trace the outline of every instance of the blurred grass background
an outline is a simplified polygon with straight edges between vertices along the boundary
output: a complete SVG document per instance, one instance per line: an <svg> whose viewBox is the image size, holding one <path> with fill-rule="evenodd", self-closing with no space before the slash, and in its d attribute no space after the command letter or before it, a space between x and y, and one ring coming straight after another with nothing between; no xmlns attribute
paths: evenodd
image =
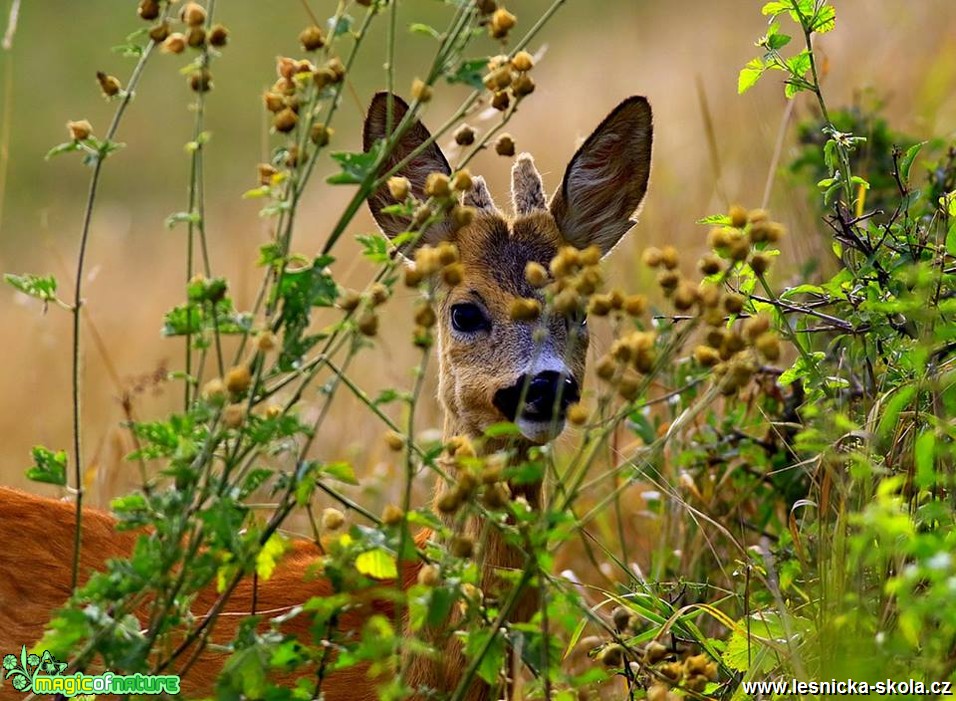
<svg viewBox="0 0 956 701"><path fill-rule="evenodd" d="M759 52L752 42L766 31L759 2L617 0L601 2L570 0L529 48L545 54L533 73L538 87L508 127L520 150L533 152L549 190L556 188L578 143L618 101L631 94L647 94L655 110L655 148L651 187L638 228L612 253L607 278L630 292L652 289L652 279L635 264L644 246L671 242L681 249L688 271L704 248L706 230L694 221L738 201L748 207L761 205L786 104L776 74L742 97L736 94L737 70ZM84 420L90 503L105 505L111 496L136 484L136 472L120 458L128 450L118 396L165 363L171 370L182 367L182 340L160 338L162 314L183 298L185 231L164 229L164 217L186 208L188 157L182 146L192 137L191 93L178 70L190 59L185 55L153 58L117 138L128 145L106 164L89 250L86 296ZM0 271L56 274L68 299L89 173L76 156L43 160L47 148L66 139L66 120L87 118L102 135L115 108L98 93L96 70L127 78L133 63L109 50L141 25L133 0L89 0L83 3L23 3L11 51L0 50L1 149ZM213 70L215 87L207 103L206 198L214 273L229 277L239 309L251 306L262 273L255 267L257 247L268 240L270 222L257 216L263 202L241 199L241 193L257 184L255 165L267 156L271 140L260 94L273 82L276 55L300 56L296 35L310 21L298 0L217 3L216 19L230 27L230 41ZM892 126L920 138L952 134L956 119L956 3L946 0L901 3L890 0L840 0L837 30L818 39L825 62L825 91L832 107L864 99L883 102ZM42 313L41 306L7 288L0 291L3 361L0 374L0 483L22 486L34 443L57 449L70 446L70 317L58 307ZM400 485L378 421L343 391L313 450L317 458L352 460L366 477L363 488L371 505L394 498ZM419 353L410 343L410 294L400 288L376 346L357 360L355 376L371 396L384 387L408 388ZM768 204L791 232L774 275L778 282L826 249L806 196L783 177L777 179ZM384 15L359 61L335 125L334 148L358 151L363 107L384 84ZM308 255L319 248L353 190L323 183L334 166L325 158L300 212L293 248ZM396 84L405 95L413 77L427 69L435 41L406 30L411 21L444 25L452 8L432 0L412 0L401 5ZM137 395L136 410L140 418L159 417L180 405L181 387L170 384ZM470 169L486 176L499 203L507 203L510 161L484 152ZM346 284L363 286L372 270L349 241L337 249L336 277ZM439 90L424 119L434 127L450 114L468 89L450 85ZM440 430L433 363L416 426ZM550 3L544 0L516 0L508 4L524 31ZM329 17L337 4L329 0L309 0L317 17ZM351 228L354 235L374 230L364 209ZM793 118L811 115L811 100L800 95ZM793 146L793 129L786 136L780 164L788 162ZM484 39L471 49L474 56L497 51ZM592 359L602 348L602 331L596 323ZM313 389L304 410L307 420L318 395ZM12 0L2 0L3 23Z"/></svg>

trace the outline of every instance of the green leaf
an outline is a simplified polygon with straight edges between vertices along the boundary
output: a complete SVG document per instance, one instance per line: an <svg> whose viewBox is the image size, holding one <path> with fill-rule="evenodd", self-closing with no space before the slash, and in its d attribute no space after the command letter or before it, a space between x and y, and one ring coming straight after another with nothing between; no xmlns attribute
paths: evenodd
<svg viewBox="0 0 956 701"><path fill-rule="evenodd" d="M912 146L908 149L900 162L899 173L901 180L905 183L909 183L909 176L911 168L915 160L922 148L927 142L923 141Z"/></svg>
<svg viewBox="0 0 956 701"><path fill-rule="evenodd" d="M516 436L520 435L520 430L517 425L511 422L501 422L494 424L485 429L484 434L486 437L493 438L505 436Z"/></svg>
<svg viewBox="0 0 956 701"><path fill-rule="evenodd" d="M836 16L836 10L832 5L821 5L809 28L813 32L821 34L826 33L834 29Z"/></svg>
<svg viewBox="0 0 956 701"><path fill-rule="evenodd" d="M323 465L320 473L337 481L352 485L358 485L359 483L355 475L353 466L349 462L340 461Z"/></svg>
<svg viewBox="0 0 956 701"><path fill-rule="evenodd" d="M356 557L355 564L356 569L362 574L375 579L384 580L395 579L398 574L395 556L380 547L372 550L361 553Z"/></svg>
<svg viewBox="0 0 956 701"><path fill-rule="evenodd" d="M374 263L385 263L389 261L389 245L385 238L379 234L371 234L369 235L357 235L356 239L363 248L363 256Z"/></svg>
<svg viewBox="0 0 956 701"><path fill-rule="evenodd" d="M729 226L731 223L731 219L729 215L720 213L722 214L714 214L698 219L696 223L706 225L714 225Z"/></svg>
<svg viewBox="0 0 956 701"><path fill-rule="evenodd" d="M750 60L740 72L738 78L738 94L742 94L754 86L766 70L766 65L760 57Z"/></svg>
<svg viewBox="0 0 956 701"><path fill-rule="evenodd" d="M273 533L259 551L256 557L256 574L264 581L270 579L275 570L277 563L287 548L287 542L279 533Z"/></svg>
<svg viewBox="0 0 956 701"><path fill-rule="evenodd" d="M29 479L37 482L62 486L67 484L66 476L67 454L63 450L55 452L41 446L36 446L31 450L34 462L34 467L28 469L26 475Z"/></svg>
<svg viewBox="0 0 956 701"><path fill-rule="evenodd" d="M808 376L813 368L804 356L800 355L796 360L792 366L781 374L777 381L780 386L788 386L793 383L796 379L800 379ZM811 354L810 357L812 361L819 362L825 358L825 353L817 351Z"/></svg>
<svg viewBox="0 0 956 701"><path fill-rule="evenodd" d="M447 82L451 84L464 84L479 90L484 90L483 77L487 69L489 60L486 56L485 58L470 59L462 62L454 72L446 76Z"/></svg>
<svg viewBox="0 0 956 701"><path fill-rule="evenodd" d="M341 166L342 171L327 178L327 183L336 185L345 184L360 184L370 177L376 162L385 147L385 140L379 140L372 146L368 152L334 152L329 155Z"/></svg>
<svg viewBox="0 0 956 701"><path fill-rule="evenodd" d="M935 432L934 428L928 428L916 439L915 446L916 484L923 489L930 489L936 484L935 459L935 449L936 443Z"/></svg>
<svg viewBox="0 0 956 701"><path fill-rule="evenodd" d="M165 228L172 230L177 225L181 223L187 223L198 224L201 219L199 212L189 212L181 211L169 215L164 221Z"/></svg>
<svg viewBox="0 0 956 701"><path fill-rule="evenodd" d="M45 158L47 160L62 154L75 151L81 150L82 146L80 142L74 141L61 143L53 147L46 153Z"/></svg>
<svg viewBox="0 0 956 701"><path fill-rule="evenodd" d="M784 12L789 12L791 9L790 3L786 0L775 0L766 3L762 8L760 12L764 15L771 15L775 16Z"/></svg>
<svg viewBox="0 0 956 701"><path fill-rule="evenodd" d="M45 302L56 301L57 282L54 276L42 276L30 274L19 275L11 274L5 274L4 278L6 282L21 292Z"/></svg>
<svg viewBox="0 0 956 701"><path fill-rule="evenodd" d="M422 23L412 23L409 28L410 32L429 36L437 40L441 38L441 33L432 26Z"/></svg>

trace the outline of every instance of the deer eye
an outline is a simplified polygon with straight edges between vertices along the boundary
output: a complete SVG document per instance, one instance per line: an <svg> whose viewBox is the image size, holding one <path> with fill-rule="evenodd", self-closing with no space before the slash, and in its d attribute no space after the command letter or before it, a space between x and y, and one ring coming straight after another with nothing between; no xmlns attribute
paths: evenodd
<svg viewBox="0 0 956 701"><path fill-rule="evenodd" d="M491 324L480 307L471 303L454 304L451 309L451 320L454 330L464 333L472 333L489 330Z"/></svg>

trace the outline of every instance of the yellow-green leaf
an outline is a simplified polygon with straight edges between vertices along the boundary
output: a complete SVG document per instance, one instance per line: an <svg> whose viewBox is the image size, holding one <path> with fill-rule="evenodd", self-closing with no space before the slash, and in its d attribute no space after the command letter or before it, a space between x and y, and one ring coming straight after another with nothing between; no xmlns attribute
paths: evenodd
<svg viewBox="0 0 956 701"><path fill-rule="evenodd" d="M270 579L274 571L278 561L289 545L284 538L275 532L270 537L263 546L256 557L256 570L258 577L264 581Z"/></svg>
<svg viewBox="0 0 956 701"><path fill-rule="evenodd" d="M393 579L397 577L397 569L395 556L383 549L376 549L364 552L357 556L355 563L356 569L362 574L375 579Z"/></svg>

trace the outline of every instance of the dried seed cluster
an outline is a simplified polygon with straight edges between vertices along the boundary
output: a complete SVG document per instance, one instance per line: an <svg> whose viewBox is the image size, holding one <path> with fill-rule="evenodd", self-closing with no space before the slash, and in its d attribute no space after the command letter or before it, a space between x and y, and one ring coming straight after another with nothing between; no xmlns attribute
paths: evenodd
<svg viewBox="0 0 956 701"><path fill-rule="evenodd" d="M187 49L206 50L210 47L221 48L228 44L229 30L222 24L209 25L209 19L206 8L198 2L188 2L182 5L176 17L172 20L162 13L160 0L141 0L138 7L138 13L141 18L148 21L161 20L149 29L150 40L160 45L161 53L179 55ZM204 66L191 71L187 77L188 84L194 92L205 92L212 89L213 84L211 72ZM97 74L103 92L109 97L119 93L120 89L119 81L111 76L101 77Z"/></svg>
<svg viewBox="0 0 956 701"><path fill-rule="evenodd" d="M534 66L534 59L527 51L519 51L512 58L502 54L491 58L487 66L488 71L483 78L483 83L491 94L491 103L494 108L500 111L506 110L511 104L512 99L520 100L534 92L535 84L529 73ZM501 10L497 12L507 12Z"/></svg>
<svg viewBox="0 0 956 701"><path fill-rule="evenodd" d="M449 515L454 514L466 504L476 499L488 510L502 510L512 501L512 493L510 487L504 477L504 467L507 463L507 457L503 454L495 454L478 458L474 447L469 438L462 436L455 436L447 443L445 460L452 465L455 479L436 500L436 509L441 513ZM470 550L467 555L456 555L462 557L470 557Z"/></svg>
<svg viewBox="0 0 956 701"><path fill-rule="evenodd" d="M272 114L272 125L275 132L288 133L298 127L301 109L307 105L305 93L310 81L315 83L319 90L341 83L345 75L345 66L339 58L333 57L318 67L306 59L299 60L288 57L279 57L276 64L277 80L263 96L264 107ZM318 146L325 146L334 132L322 123L314 123L311 128L310 137L312 142ZM315 38L313 30L318 28L309 27L300 34L300 42L305 48L307 39L312 46Z"/></svg>

